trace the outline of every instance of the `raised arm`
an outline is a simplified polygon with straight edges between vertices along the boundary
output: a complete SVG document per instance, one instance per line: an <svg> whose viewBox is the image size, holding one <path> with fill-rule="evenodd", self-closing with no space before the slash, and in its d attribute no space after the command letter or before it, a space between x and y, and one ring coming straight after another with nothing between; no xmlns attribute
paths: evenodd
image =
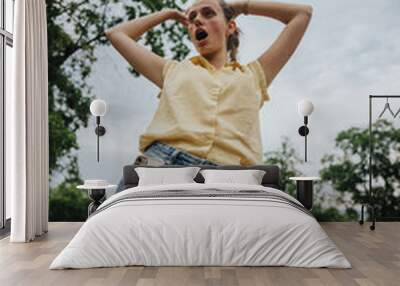
<svg viewBox="0 0 400 286"><path fill-rule="evenodd" d="M105 31L106 37L110 40L112 44L118 51L132 66L137 71L161 88L162 88L162 71L166 61L165 59L152 52L142 45L137 42L138 38L147 31L159 24L169 19L174 19L186 25L186 17L179 11L171 9L167 9L132 20L118 25L110 29Z"/></svg>
<svg viewBox="0 0 400 286"><path fill-rule="evenodd" d="M306 30L312 15L312 7L308 5L303 5L282 3L265 1L244 0L235 2L232 5L238 14L243 13L269 17L278 20L286 25L286 26L279 36L275 41L258 59L262 66L268 83L270 84L279 72L289 60L298 46Z"/></svg>

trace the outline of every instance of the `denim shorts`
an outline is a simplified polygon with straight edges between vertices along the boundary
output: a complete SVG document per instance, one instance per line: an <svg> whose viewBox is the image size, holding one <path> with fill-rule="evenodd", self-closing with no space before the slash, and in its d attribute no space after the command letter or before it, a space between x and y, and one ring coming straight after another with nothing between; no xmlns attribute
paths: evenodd
<svg viewBox="0 0 400 286"><path fill-rule="evenodd" d="M205 165L218 166L218 164L202 158L192 155L185 151L174 147L170 145L157 141L156 141L147 147L143 153L149 157L155 158L163 162L164 165ZM124 185L122 177L119 181L117 188L115 192L117 193L123 190Z"/></svg>
<svg viewBox="0 0 400 286"><path fill-rule="evenodd" d="M218 166L218 164L202 158L193 155L183 150L179 149L167 144L157 141L145 149L144 154L151 157L154 157L163 161L165 165L205 165Z"/></svg>

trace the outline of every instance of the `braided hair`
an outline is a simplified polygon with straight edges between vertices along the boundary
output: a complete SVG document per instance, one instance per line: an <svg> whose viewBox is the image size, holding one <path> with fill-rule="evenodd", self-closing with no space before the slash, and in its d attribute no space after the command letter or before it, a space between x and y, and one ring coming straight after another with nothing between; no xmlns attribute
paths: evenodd
<svg viewBox="0 0 400 286"><path fill-rule="evenodd" d="M233 62L237 62L237 55L240 41L239 40L239 36L240 30L237 28L233 33L228 36L227 41L227 45L226 47L229 54L230 60ZM235 10L230 6L223 0L219 0L218 2L222 9L226 20L228 22L234 19L235 15Z"/></svg>

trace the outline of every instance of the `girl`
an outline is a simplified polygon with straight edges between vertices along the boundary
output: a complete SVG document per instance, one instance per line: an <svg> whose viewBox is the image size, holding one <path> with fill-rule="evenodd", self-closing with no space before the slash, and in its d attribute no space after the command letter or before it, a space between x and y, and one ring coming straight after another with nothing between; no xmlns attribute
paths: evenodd
<svg viewBox="0 0 400 286"><path fill-rule="evenodd" d="M161 89L159 96L160 100L157 110L145 133L140 136L139 149L146 156L157 160L162 164L187 165L217 165L221 164L244 165L262 164L262 149L259 119L259 110L265 101L269 100L267 88L295 51L306 30L312 15L312 6L252 0L237 1L229 4L219 0L198 0L183 13L172 9L166 9L119 25L106 31L106 36L123 57L138 71ZM271 46L255 60L245 65L238 63L236 59L239 45L239 31L234 19L240 14L264 16L275 19L285 24L285 28ZM160 57L136 42L141 35L158 24L171 19L178 21L188 29L189 36L199 55L180 62Z"/></svg>

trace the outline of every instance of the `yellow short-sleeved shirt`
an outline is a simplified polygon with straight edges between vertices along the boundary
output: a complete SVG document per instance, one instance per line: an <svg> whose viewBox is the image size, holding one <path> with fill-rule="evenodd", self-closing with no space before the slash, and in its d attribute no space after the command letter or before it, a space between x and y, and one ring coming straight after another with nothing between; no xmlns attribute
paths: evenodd
<svg viewBox="0 0 400 286"><path fill-rule="evenodd" d="M245 65L240 65L236 63L229 63L217 71L202 55L181 61L167 60L163 70L163 87L159 95L160 101L151 123L140 137L139 142L140 151L144 152L145 148L155 141L160 141L181 149L194 155L220 164L249 165L262 163L262 149L259 118L259 110L265 101L270 100L267 91L267 84L262 67L257 60Z"/></svg>

